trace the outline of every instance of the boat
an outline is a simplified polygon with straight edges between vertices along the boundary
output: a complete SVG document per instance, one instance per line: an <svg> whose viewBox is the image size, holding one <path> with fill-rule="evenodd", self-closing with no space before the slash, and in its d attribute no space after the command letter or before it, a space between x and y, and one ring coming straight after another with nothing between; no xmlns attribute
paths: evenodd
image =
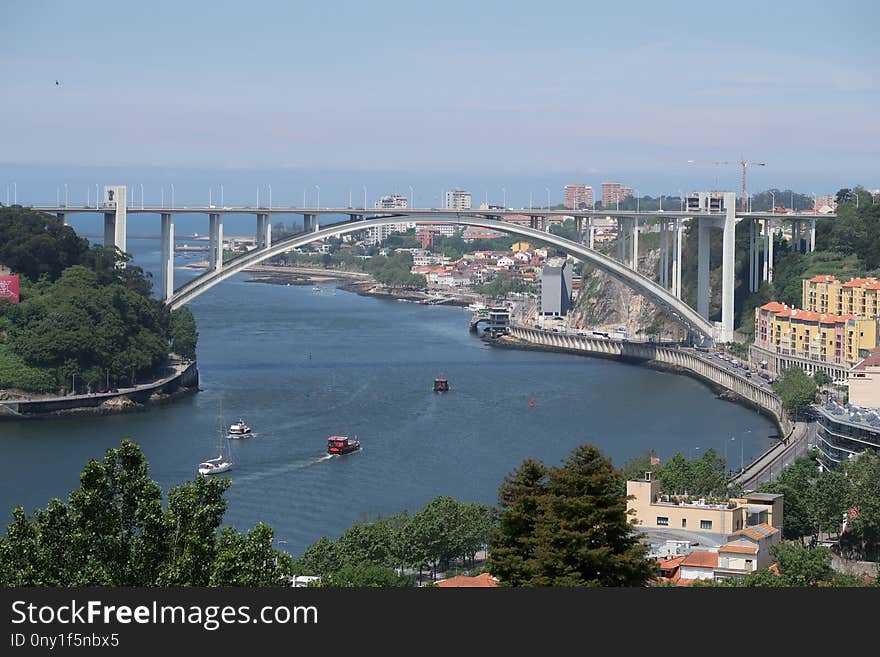
<svg viewBox="0 0 880 657"><path fill-rule="evenodd" d="M240 418L238 422L231 425L228 430L228 434L233 436L240 435L246 435L252 433L252 429Z"/></svg>
<svg viewBox="0 0 880 657"><path fill-rule="evenodd" d="M335 435L328 438L328 446L327 448L328 454L334 455L336 454L340 455L345 454L359 450L361 446L359 440L350 438L346 436L339 436Z"/></svg>
<svg viewBox="0 0 880 657"><path fill-rule="evenodd" d="M199 464L198 469L198 474L205 475L218 474L230 470L233 464L231 460L227 460L222 454L214 459L209 459Z"/></svg>
<svg viewBox="0 0 880 657"><path fill-rule="evenodd" d="M316 285L311 289L315 292L320 292L321 290L322 289L318 286Z"/></svg>
<svg viewBox="0 0 880 657"><path fill-rule="evenodd" d="M449 387L448 380L444 378L435 378L433 385L433 392L444 392L449 391Z"/></svg>
<svg viewBox="0 0 880 657"><path fill-rule="evenodd" d="M224 433L222 429L222 403L218 418L219 430L217 440L218 455L216 458L208 459L199 464L197 470L200 475L208 475L219 474L227 471L232 468L234 463L232 458L224 453L224 449L228 449Z"/></svg>

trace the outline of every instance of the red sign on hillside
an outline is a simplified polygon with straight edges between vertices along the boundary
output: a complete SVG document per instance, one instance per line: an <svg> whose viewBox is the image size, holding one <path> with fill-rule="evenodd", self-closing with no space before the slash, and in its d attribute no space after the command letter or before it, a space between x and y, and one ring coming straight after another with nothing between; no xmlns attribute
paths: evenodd
<svg viewBox="0 0 880 657"><path fill-rule="evenodd" d="M19 303L19 275L12 275L10 276L0 276L0 300L7 300L13 303Z"/></svg>

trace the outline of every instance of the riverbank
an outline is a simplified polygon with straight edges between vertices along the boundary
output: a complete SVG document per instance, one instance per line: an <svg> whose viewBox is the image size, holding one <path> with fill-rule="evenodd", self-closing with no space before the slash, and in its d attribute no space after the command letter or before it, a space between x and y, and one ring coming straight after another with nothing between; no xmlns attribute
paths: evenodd
<svg viewBox="0 0 880 657"><path fill-rule="evenodd" d="M494 347L572 354L584 357L603 358L675 374L688 376L699 381L705 385L720 399L735 403L760 413L772 421L776 428L778 436L788 436L793 428L784 416L781 405L777 398L767 399L767 395L761 395L761 403L712 378L704 371L652 357L641 349L636 353L636 343L626 343L631 353L627 353L623 347L624 343L609 346L621 347L619 349L595 350L550 344L541 344L509 335L493 338L483 338ZM731 378L727 372L719 372L722 378ZM704 369L712 366L700 360L700 362ZM526 330L521 332L525 334L533 332ZM738 385L749 385L738 381ZM689 358L689 354L681 354ZM581 340L585 342L593 342L588 340ZM656 354L660 349L655 349Z"/></svg>
<svg viewBox="0 0 880 657"><path fill-rule="evenodd" d="M112 392L54 397L28 398L16 398L0 400L0 420L19 420L42 419L86 415L107 415L146 410L152 406L164 404L199 391L199 375L196 361L177 361L169 364L164 376L149 383L118 389Z"/></svg>

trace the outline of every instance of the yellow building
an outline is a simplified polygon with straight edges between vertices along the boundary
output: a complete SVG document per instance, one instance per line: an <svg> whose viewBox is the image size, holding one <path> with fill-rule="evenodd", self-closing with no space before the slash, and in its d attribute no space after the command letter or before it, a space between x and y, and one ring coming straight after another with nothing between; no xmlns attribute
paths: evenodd
<svg viewBox="0 0 880 657"><path fill-rule="evenodd" d="M531 249L530 243L526 242L516 242L511 247L511 251L515 253L522 251L527 251Z"/></svg>
<svg viewBox="0 0 880 657"><path fill-rule="evenodd" d="M755 310L755 347L761 350L814 362L839 366L841 373L864 358L866 354L877 346L877 319L856 317L852 314L837 314L798 309L776 302L770 302Z"/></svg>
<svg viewBox="0 0 880 657"><path fill-rule="evenodd" d="M851 279L846 282L838 281L834 276L822 275L802 281L803 289L802 304L805 310L816 312L843 315L847 314L865 318L880 319L880 281L873 277Z"/></svg>
<svg viewBox="0 0 880 657"><path fill-rule="evenodd" d="M648 471L644 480L627 480L627 506L631 523L643 528L661 528L721 534L729 536L748 527L765 523L780 530L783 526L783 494L758 493L746 494L743 498L731 498L727 504L710 504L702 500L691 500L663 501L660 491L660 482L654 479Z"/></svg>

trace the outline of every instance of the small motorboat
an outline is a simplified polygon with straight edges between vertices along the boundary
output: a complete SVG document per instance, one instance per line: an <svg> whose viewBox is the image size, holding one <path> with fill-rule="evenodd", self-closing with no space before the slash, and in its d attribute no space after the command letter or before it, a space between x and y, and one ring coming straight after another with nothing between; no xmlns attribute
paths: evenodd
<svg viewBox="0 0 880 657"><path fill-rule="evenodd" d="M226 459L222 455L212 459L207 460L204 462L199 464L198 469L198 473L204 475L218 474L230 470L233 464L231 461Z"/></svg>
<svg viewBox="0 0 880 657"><path fill-rule="evenodd" d="M448 380L444 378L435 378L433 385L433 392L444 392L449 391L449 387Z"/></svg>
<svg viewBox="0 0 880 657"><path fill-rule="evenodd" d="M240 418L238 422L231 425L228 430L229 435L237 436L246 435L252 433L252 429Z"/></svg>
<svg viewBox="0 0 880 657"><path fill-rule="evenodd" d="M359 440L350 438L346 436L330 436L328 439L328 446L327 448L328 454L335 455L340 455L345 454L359 450L361 447Z"/></svg>

